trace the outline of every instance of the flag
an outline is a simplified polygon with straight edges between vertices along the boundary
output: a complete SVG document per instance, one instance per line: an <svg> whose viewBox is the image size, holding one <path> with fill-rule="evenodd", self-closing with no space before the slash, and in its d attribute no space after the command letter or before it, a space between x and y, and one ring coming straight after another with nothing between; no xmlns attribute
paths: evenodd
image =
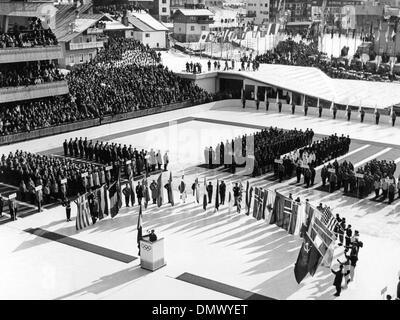
<svg viewBox="0 0 400 320"><path fill-rule="evenodd" d="M267 205L268 195L269 191L266 189L262 191L261 196L261 201L259 209L261 211L258 215L260 219L265 219L265 212Z"/></svg>
<svg viewBox="0 0 400 320"><path fill-rule="evenodd" d="M283 219L282 228L288 231L292 214L293 201L285 197L283 205Z"/></svg>
<svg viewBox="0 0 400 320"><path fill-rule="evenodd" d="M389 34L390 24L388 23L386 32L385 37L386 42L389 41Z"/></svg>
<svg viewBox="0 0 400 320"><path fill-rule="evenodd" d="M279 102L279 93L277 90L276 100L276 104L280 103Z"/></svg>
<svg viewBox="0 0 400 320"><path fill-rule="evenodd" d="M252 209L253 214L252 214L254 218L258 218L258 211L259 207L260 199L260 194L261 192L259 188L257 187L255 187L254 192L254 196L253 211ZM258 220L260 219L256 219Z"/></svg>
<svg viewBox="0 0 400 320"><path fill-rule="evenodd" d="M396 41L396 37L398 29L398 20L396 20L392 34L392 39L394 43Z"/></svg>
<svg viewBox="0 0 400 320"><path fill-rule="evenodd" d="M116 187L117 193L117 204L119 210L122 206L122 193L120 177L121 171L119 164L117 167L116 165L117 175Z"/></svg>
<svg viewBox="0 0 400 320"><path fill-rule="evenodd" d="M76 226L76 230L80 230L85 228L89 226L91 221L90 216L88 202L86 194L83 195L78 197L77 200L77 209Z"/></svg>
<svg viewBox="0 0 400 320"><path fill-rule="evenodd" d="M207 206L207 197L206 186L207 188L206 182L206 178L204 178L204 186L203 201L203 210L206 210Z"/></svg>
<svg viewBox="0 0 400 320"><path fill-rule="evenodd" d="M303 241L303 243L298 256L297 260L295 264L294 271L295 278L298 284L305 278L308 273L308 265L310 256L310 252L313 245L311 240L307 234L305 234Z"/></svg>
<svg viewBox="0 0 400 320"><path fill-rule="evenodd" d="M157 206L160 207L162 206L163 202L163 190L162 177L162 173L160 173L160 174L157 181L158 194L157 199Z"/></svg>
<svg viewBox="0 0 400 320"><path fill-rule="evenodd" d="M218 210L219 210L219 180L217 180L216 190L215 203L215 209Z"/></svg>
<svg viewBox="0 0 400 320"><path fill-rule="evenodd" d="M174 206L173 190L172 189L172 172L170 172L170 176L168 182L169 187L168 190L168 195L171 202L171 205Z"/></svg>
<svg viewBox="0 0 400 320"><path fill-rule="evenodd" d="M99 220L103 219L104 217L104 215L108 215L108 204L106 190L106 185L102 185L97 191L97 196L99 203Z"/></svg>
<svg viewBox="0 0 400 320"><path fill-rule="evenodd" d="M336 219L328 206L325 206L325 207L322 212L321 221L326 227L329 230L333 232L333 231L338 223Z"/></svg>
<svg viewBox="0 0 400 320"><path fill-rule="evenodd" d="M267 196L266 210L267 210L265 217L266 222L270 224L274 223L272 222L271 222L273 210L274 205L276 196L276 192L271 190L269 190Z"/></svg>
<svg viewBox="0 0 400 320"><path fill-rule="evenodd" d="M295 234L296 226L297 222L298 208L299 207L298 203L294 202L293 201L292 210L292 211L290 215L289 227L288 228L288 233L293 234L291 235Z"/></svg>
<svg viewBox="0 0 400 320"><path fill-rule="evenodd" d="M131 191L131 202L134 206L135 202L135 195L134 180L132 175L129 180L130 187Z"/></svg>
<svg viewBox="0 0 400 320"><path fill-rule="evenodd" d="M318 249L319 244L321 244L317 241L314 241L312 246L310 250L308 264L308 271L312 277L313 276L314 276L316 272L318 267L320 264L322 259L322 255L320 251ZM319 240L319 238L314 239L317 240Z"/></svg>
<svg viewBox="0 0 400 320"><path fill-rule="evenodd" d="M239 182L239 193L237 201L237 212L239 213L241 212L242 198L243 186L241 182Z"/></svg>
<svg viewBox="0 0 400 320"><path fill-rule="evenodd" d="M118 193L119 193L117 189L117 182L114 182L108 190L110 199L110 210L111 216L112 218L116 216L117 215L119 211L118 200Z"/></svg>
<svg viewBox="0 0 400 320"><path fill-rule="evenodd" d="M142 207L140 203L139 210L137 225L137 242L139 250L140 253L140 242L142 239Z"/></svg>

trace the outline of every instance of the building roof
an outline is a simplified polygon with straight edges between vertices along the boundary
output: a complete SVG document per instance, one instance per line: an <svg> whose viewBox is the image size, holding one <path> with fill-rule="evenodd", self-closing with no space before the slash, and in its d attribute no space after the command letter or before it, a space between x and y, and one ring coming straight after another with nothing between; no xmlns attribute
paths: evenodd
<svg viewBox="0 0 400 320"><path fill-rule="evenodd" d="M214 15L210 10L206 9L179 9L175 12L180 12L185 16L214 16Z"/></svg>
<svg viewBox="0 0 400 320"><path fill-rule="evenodd" d="M261 64L259 72L237 71L228 73L234 73L245 77L250 80L287 90L292 91L312 97L319 98L328 101L333 101L338 104L354 106L360 106L382 109L387 108L400 103L400 84L396 83L338 79L333 79L329 77L319 69L311 67L290 66L273 64Z"/></svg>
<svg viewBox="0 0 400 320"><path fill-rule="evenodd" d="M105 26L106 24L105 30L131 30L135 28L132 26L126 26L119 21L115 20L111 21L105 21Z"/></svg>
<svg viewBox="0 0 400 320"><path fill-rule="evenodd" d="M147 13L143 12L129 12L128 15L128 20L130 24L141 31L145 32L164 31L168 31L168 28L167 28Z"/></svg>

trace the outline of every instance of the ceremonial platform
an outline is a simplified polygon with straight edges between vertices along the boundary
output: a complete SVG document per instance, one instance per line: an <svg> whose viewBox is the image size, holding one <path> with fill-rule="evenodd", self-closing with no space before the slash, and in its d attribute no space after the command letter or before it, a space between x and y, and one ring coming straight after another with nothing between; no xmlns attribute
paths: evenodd
<svg viewBox="0 0 400 320"><path fill-rule="evenodd" d="M286 129L313 129L318 137L334 133L350 135L352 142L349 153L342 157L358 166L373 158L393 160L400 164L400 142L392 137L399 135L399 129L382 120L379 126L373 125L372 118L362 124L356 116L348 123L344 118L344 113L340 110L335 121L327 111L320 119L311 112L306 118L300 109L294 115L290 114L289 106L284 106L283 113L278 113L276 105L272 102L268 114L263 107L257 111L253 105L242 110L240 100L226 100L120 122L1 147L0 152L6 154L17 149L46 154L58 154L62 151L61 142L77 135L98 140L132 145L138 148L170 150L170 171L163 174L164 184L172 171L175 206L166 203L160 208L151 204L143 213L143 231L154 229L159 237L167 239L165 247L166 266L154 272L141 269L137 253L137 229L138 207L123 207L115 218L108 217L85 229L76 232L75 226L76 206L72 205L72 222L65 222L65 209L60 206L44 208L42 213L34 214L0 225L0 233L3 280L0 285L0 298L45 299L257 299L334 299L333 276L329 269L321 266L313 277L307 276L299 286L294 279L294 265L302 242L301 238L263 220L257 220L243 213L229 212L227 204L215 212L213 204L205 212L200 204L195 203L190 189L186 203L180 203L177 185L184 174L188 190L195 179L211 181L215 185L217 179L224 180L229 189L230 182L249 181L254 186L277 189L284 193L309 199L315 206L322 202L330 206L360 232L364 246L360 251L355 280L339 299L379 299L381 289L387 285L390 292L396 283L398 265L392 262L400 259L399 201L389 205L365 199L348 198L338 192L327 194L315 188L305 189L291 180L278 183L270 179L271 173L255 178L233 174L220 169L208 170L202 166L204 159L203 151L206 146L213 146L230 137L251 133L270 126ZM16 273L20 274L17 282L12 275ZM150 176L150 181L158 177Z"/></svg>

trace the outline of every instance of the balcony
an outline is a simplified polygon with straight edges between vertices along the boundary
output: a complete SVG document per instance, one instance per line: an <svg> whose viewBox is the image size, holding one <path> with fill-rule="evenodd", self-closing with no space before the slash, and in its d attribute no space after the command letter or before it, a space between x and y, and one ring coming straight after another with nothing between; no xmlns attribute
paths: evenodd
<svg viewBox="0 0 400 320"><path fill-rule="evenodd" d="M0 48L0 63L13 63L29 61L52 60L58 59L62 59L62 54L61 47L58 45L54 46L38 47L29 47L23 48L19 47L9 48Z"/></svg>
<svg viewBox="0 0 400 320"><path fill-rule="evenodd" d="M69 50L81 50L85 49L102 48L103 46L103 42L101 41L95 41L97 42L92 42L74 43L69 43Z"/></svg>
<svg viewBox="0 0 400 320"><path fill-rule="evenodd" d="M64 81L59 81L40 84L30 86L10 87L4 88L0 88L0 103L12 102L17 101L36 99L51 96L61 95L66 94L69 92L67 81L63 80Z"/></svg>
<svg viewBox="0 0 400 320"><path fill-rule="evenodd" d="M210 18L211 19L198 19L197 22L199 24L213 24L215 22L214 19Z"/></svg>

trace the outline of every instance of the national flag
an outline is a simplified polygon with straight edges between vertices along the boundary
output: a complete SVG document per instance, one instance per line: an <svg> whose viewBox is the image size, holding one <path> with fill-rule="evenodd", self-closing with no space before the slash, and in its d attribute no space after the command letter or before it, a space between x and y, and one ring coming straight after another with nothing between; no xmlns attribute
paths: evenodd
<svg viewBox="0 0 400 320"><path fill-rule="evenodd" d="M268 193L270 192L266 189L264 189L261 194L261 201L259 209L261 211L258 215L260 219L265 219L265 211L267 207Z"/></svg>
<svg viewBox="0 0 400 320"><path fill-rule="evenodd" d="M289 226L292 213L293 201L287 198L284 199L283 208L283 219L282 228L288 231L289 230Z"/></svg>
<svg viewBox="0 0 400 320"><path fill-rule="evenodd" d="M294 233L295 235L296 226L297 222L298 208L299 207L298 203L294 202L292 204L292 211L290 217L289 225L288 229L288 233L293 235Z"/></svg>
<svg viewBox="0 0 400 320"><path fill-rule="evenodd" d="M265 219L268 224L270 224L275 223L271 221L273 216L274 215L272 215L275 202L276 194L276 192L272 190L269 190L268 193L267 197L266 210L267 210L266 212Z"/></svg>
<svg viewBox="0 0 400 320"><path fill-rule="evenodd" d="M89 226L91 223L90 224L91 219L89 211L89 207L88 203L87 196L86 194L83 195L78 197L77 200L77 209L76 226L76 230L80 230L85 228Z"/></svg>
<svg viewBox="0 0 400 320"><path fill-rule="evenodd" d="M162 177L162 173L160 173L160 174L157 181L158 194L157 199L157 206L160 207L162 206L163 202L163 190Z"/></svg>
<svg viewBox="0 0 400 320"><path fill-rule="evenodd" d="M170 172L170 176L168 182L169 187L168 190L168 196L171 202L171 205L174 206L174 201L172 185L172 172Z"/></svg>
<svg viewBox="0 0 400 320"><path fill-rule="evenodd" d="M338 222L337 221L333 214L328 206L325 206L325 207L322 212L321 221L326 227L329 230L333 232L334 229Z"/></svg>
<svg viewBox="0 0 400 320"><path fill-rule="evenodd" d="M276 99L276 104L280 103L279 102L279 93L277 90Z"/></svg>
<svg viewBox="0 0 400 320"><path fill-rule="evenodd" d="M313 276L314 276L316 272L318 267L320 264L322 259L322 255L319 249L318 248L320 245L320 241L321 241L319 237L315 237L317 238L313 241L313 244L310 251L308 263L308 271L312 277Z"/></svg>
<svg viewBox="0 0 400 320"><path fill-rule="evenodd" d="M240 213L241 211L242 200L243 186L241 182L239 182L239 195L237 201L237 212Z"/></svg>
<svg viewBox="0 0 400 320"><path fill-rule="evenodd" d="M248 206L247 210L246 215L250 215L251 206L253 191L253 187L250 187L249 193Z"/></svg>
<svg viewBox="0 0 400 320"><path fill-rule="evenodd" d="M260 200L260 194L261 192L259 188L257 187L255 187L254 192L254 196L253 211L252 209L253 214L252 214L254 218L257 218L258 216L258 212ZM257 220L259 220L258 218Z"/></svg>
<svg viewBox="0 0 400 320"><path fill-rule="evenodd" d="M110 199L110 210L111 216L112 218L116 216L118 214L119 210L118 201L118 197L117 182L114 182L110 187L108 190Z"/></svg>
<svg viewBox="0 0 400 320"><path fill-rule="evenodd" d="M216 190L215 203L215 209L218 210L219 210L219 180L217 180Z"/></svg>
<svg viewBox="0 0 400 320"><path fill-rule="evenodd" d="M139 210L137 225L137 240L138 248L140 248L140 242L142 239L142 207L140 203ZM140 253L140 250L139 251Z"/></svg>
<svg viewBox="0 0 400 320"><path fill-rule="evenodd" d="M203 201L203 210L206 210L207 208L207 195L206 186L207 188L206 182L206 178L204 178L204 186Z"/></svg>
<svg viewBox="0 0 400 320"><path fill-rule="evenodd" d="M105 217L103 216L108 214L106 210L106 203L109 201L106 201L106 185L104 185L97 189L97 196L99 203L99 220L103 219Z"/></svg>
<svg viewBox="0 0 400 320"><path fill-rule="evenodd" d="M330 108L330 112L333 113L334 103L332 100Z"/></svg>
<svg viewBox="0 0 400 320"><path fill-rule="evenodd" d="M294 272L295 278L298 284L307 276L308 272L308 266L310 255L311 248L313 247L313 244L311 240L307 234L305 234L303 241L303 243L301 249L300 249L298 257L294 267Z"/></svg>

